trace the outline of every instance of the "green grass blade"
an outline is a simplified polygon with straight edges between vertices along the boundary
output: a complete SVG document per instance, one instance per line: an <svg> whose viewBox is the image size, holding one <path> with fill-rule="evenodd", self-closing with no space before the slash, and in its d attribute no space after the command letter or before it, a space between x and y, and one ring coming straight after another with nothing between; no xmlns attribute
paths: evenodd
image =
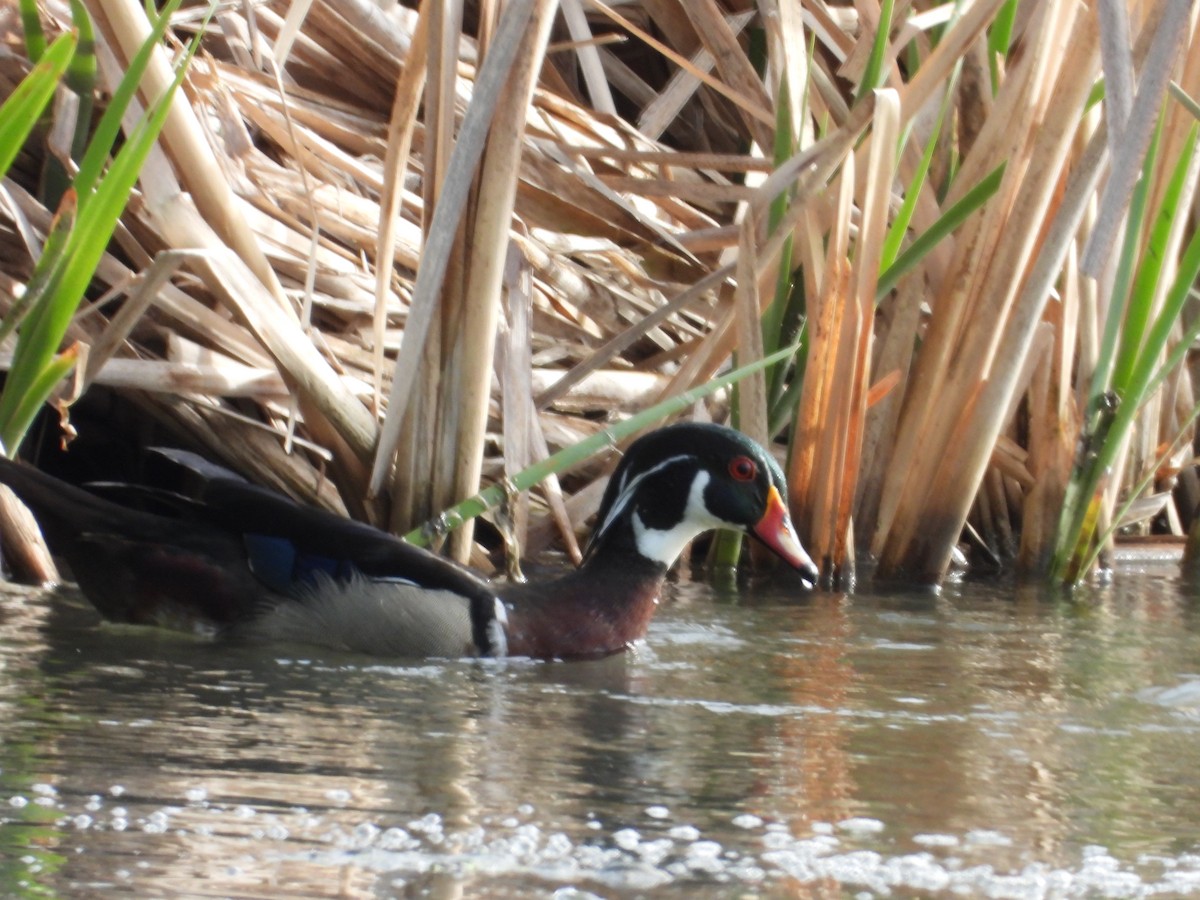
<svg viewBox="0 0 1200 900"><path fill-rule="evenodd" d="M1172 81L1169 85L1168 90L1171 95L1184 107L1193 118L1200 120L1200 104L1194 99L1176 82Z"/></svg>
<svg viewBox="0 0 1200 900"><path fill-rule="evenodd" d="M1113 521L1093 544L1089 552L1085 555L1079 568L1080 572L1088 572L1094 567L1103 548L1115 534L1124 515L1133 505L1141 494L1152 484L1161 468L1169 462L1171 456L1186 438L1191 428L1200 416L1200 404L1196 404L1178 430L1175 438L1159 456L1154 465L1150 466L1140 481L1130 490L1127 500L1118 509L1113 517Z"/></svg>
<svg viewBox="0 0 1200 900"><path fill-rule="evenodd" d="M39 260L21 298L14 303L0 325L0 344L20 325L29 310L37 307L39 298L45 296L70 232L74 228L76 208L74 192L68 192L51 222L50 228Z"/></svg>
<svg viewBox="0 0 1200 900"><path fill-rule="evenodd" d="M882 86L886 78L884 67L891 33L894 10L894 0L883 0L880 7L880 17L869 57L855 97L856 102L874 90Z"/></svg>
<svg viewBox="0 0 1200 900"><path fill-rule="evenodd" d="M769 351L778 347L780 325L782 321L791 278L792 243L790 238L782 249L775 294L762 318L763 346ZM777 166L792 156L794 151L788 82L785 78L781 81L776 111L774 162ZM770 206L768 217L768 234L773 234L786 212L790 199L790 192L784 191L775 197Z"/></svg>
<svg viewBox="0 0 1200 900"><path fill-rule="evenodd" d="M1144 402L1172 369L1182 365L1187 351L1200 330L1200 324L1194 325L1168 356L1167 365L1159 366L1157 361L1169 342L1173 330L1200 272L1200 231L1192 236L1180 259L1176 278L1166 296L1162 308L1146 335L1142 354L1132 373L1127 389L1102 440L1094 442L1094 452L1080 462L1071 503L1064 503L1052 573L1056 579L1081 577L1083 570L1077 563L1088 556L1094 537L1094 517L1089 527L1088 512L1106 473L1113 467L1126 435L1131 431L1138 412Z"/></svg>
<svg viewBox="0 0 1200 900"><path fill-rule="evenodd" d="M1088 410L1094 409L1103 394L1115 387L1120 395L1124 394L1123 387L1128 383L1129 375L1127 370L1119 380L1112 377L1120 354L1122 342L1129 343L1127 338L1123 337L1127 306L1130 302L1130 287L1139 250L1154 162L1157 155L1164 121L1161 117L1143 164L1143 171L1132 195L1125 228L1125 237L1115 273L1104 330L1089 393ZM1145 321L1137 333L1139 347ZM1131 354L1130 365L1135 356Z"/></svg>
<svg viewBox="0 0 1200 900"><path fill-rule="evenodd" d="M988 32L988 57L993 94L999 89L1000 75L997 59L1007 59L1012 39L1019 0L1008 0L997 13Z"/></svg>
<svg viewBox="0 0 1200 900"><path fill-rule="evenodd" d="M70 0L73 22L78 35L78 46L66 74L66 84L79 98L76 126L71 149L72 158L79 159L84 153L90 131L96 81L97 63L95 52L95 37L92 23L82 0Z"/></svg>
<svg viewBox="0 0 1200 900"><path fill-rule="evenodd" d="M1123 396L1142 355L1142 344L1165 261L1165 254L1172 226L1178 211L1196 141L1196 130L1194 126L1169 182L1145 248L1141 255L1141 264L1131 292L1122 330L1120 349L1112 375L1112 388ZM1149 166L1142 183L1149 182L1153 167Z"/></svg>
<svg viewBox="0 0 1200 900"><path fill-rule="evenodd" d="M784 348L757 361L655 405L630 418L593 435L577 444L562 450L512 476L507 483L497 483L445 511L429 523L405 534L404 539L419 546L427 546L434 534L444 533L502 503L510 490L526 491L551 475L582 462L606 447L613 445L668 416L685 409L699 400L748 376L788 358L797 351L795 345Z"/></svg>
<svg viewBox="0 0 1200 900"><path fill-rule="evenodd" d="M1174 281L1163 302L1163 306L1146 336L1145 351L1140 357L1129 380L1129 390L1125 400L1132 398L1139 402L1144 401L1167 373L1159 370L1158 359L1170 342L1171 334L1182 313L1196 279L1200 274L1200 230L1194 233L1182 255ZM1181 215L1188 215L1187 210L1181 210ZM1187 348L1189 342L1184 342L1183 350ZM1122 407L1127 407L1130 403L1122 403Z"/></svg>
<svg viewBox="0 0 1200 900"><path fill-rule="evenodd" d="M42 55L40 60L12 92L0 108L0 173L6 173L43 113L72 57L76 46L75 34L69 33L59 36Z"/></svg>
<svg viewBox="0 0 1200 900"><path fill-rule="evenodd" d="M803 388L809 345L806 324L801 321L796 339L798 346L794 362L794 375L769 411L768 433L773 435L779 433L794 414L800 398L800 393Z"/></svg>
<svg viewBox="0 0 1200 900"><path fill-rule="evenodd" d="M21 395L11 416L0 433L0 444L7 456L9 448L16 448L34 420L46 398L50 396L56 387L76 366L79 356L78 345L73 345L46 364L33 380L28 391Z"/></svg>
<svg viewBox="0 0 1200 900"><path fill-rule="evenodd" d="M70 0L71 13L77 40L77 47L65 74L64 83L76 96L72 138L67 152L71 160L78 161L84 153L91 128L94 103L96 74L95 40L91 21L81 0ZM59 156L52 153L44 158L38 195L44 205L51 209L59 205L63 196L73 182L69 168Z"/></svg>
<svg viewBox="0 0 1200 900"><path fill-rule="evenodd" d="M46 41L40 18L38 7L36 0L20 0L19 5L27 57L32 62L36 64L40 62L46 50Z"/></svg>
<svg viewBox="0 0 1200 900"><path fill-rule="evenodd" d="M912 269L942 240L960 226L965 219L978 210L994 195L999 188L1005 167L1002 162L959 200L943 213L933 225L914 240L880 276L876 295L877 299L885 296L892 290L903 275Z"/></svg>
<svg viewBox="0 0 1200 900"><path fill-rule="evenodd" d="M796 277L794 270L794 241L790 235L782 245L774 295L763 320L764 352L769 353L778 348L795 342L807 313L807 298L802 277ZM792 119L790 98L795 87L786 82L781 85L777 116L775 162L777 166L792 156L798 148L794 138L795 124ZM784 360L767 370L767 400L769 409L777 408L785 389L789 368L801 374L804 365L793 360ZM774 234L790 203L790 194L779 194L773 203L770 211L769 232ZM816 38L814 34L810 38L806 51L806 64L810 72L815 64ZM800 119L806 121L810 112L807 94L800 97ZM803 379L798 373L792 383Z"/></svg>
<svg viewBox="0 0 1200 900"><path fill-rule="evenodd" d="M933 129L915 173L885 238L881 253L880 271L884 272L891 267L898 257L902 243L910 225L920 193L924 186L946 115L955 92L954 87L957 77L957 69L943 98Z"/></svg>
<svg viewBox="0 0 1200 900"><path fill-rule="evenodd" d="M114 93L94 132L89 146L80 163L75 182L81 208L86 206L90 200L90 195L119 136L122 119L137 90L153 53L165 33L171 17L181 4L182 0L168 0L157 17L151 17L151 32L130 61L128 69Z"/></svg>
<svg viewBox="0 0 1200 900"><path fill-rule="evenodd" d="M135 127L103 177L99 179L86 206L80 192L77 223L45 274L47 288L32 309L22 327L4 392L0 399L0 438L11 451L17 449L30 419L20 413L28 404L41 405L54 385L45 388L44 370L49 366L104 253L142 167L168 115L173 97L182 81L188 63L199 45L199 33L178 67L173 82ZM154 46L159 38L152 34L141 49ZM86 156L103 159L108 153L94 153L94 145ZM127 72L123 83L133 81L132 72Z"/></svg>
<svg viewBox="0 0 1200 900"><path fill-rule="evenodd" d="M57 285L55 302L44 304L42 315L30 321L34 333L28 340L30 354L48 355L58 346L106 248L146 158L168 114L171 100L183 76L182 66L169 89L146 117L135 127L87 205L80 204L78 223L66 243L62 274Z"/></svg>
<svg viewBox="0 0 1200 900"><path fill-rule="evenodd" d="M1129 375L1124 375L1118 386L1113 377L1113 371L1120 353L1135 261L1140 251L1141 234L1162 126L1161 118L1143 165L1143 173L1131 197L1121 254L1118 260L1096 365L1092 375L1082 426L1081 442L1089 451L1078 459L1065 490L1052 570L1055 578L1074 579L1084 568L1077 565L1087 550L1090 532L1091 512L1102 473L1094 471L1096 449L1109 440L1115 415L1110 396L1118 401L1127 394ZM1068 574L1070 566L1076 566L1076 573Z"/></svg>

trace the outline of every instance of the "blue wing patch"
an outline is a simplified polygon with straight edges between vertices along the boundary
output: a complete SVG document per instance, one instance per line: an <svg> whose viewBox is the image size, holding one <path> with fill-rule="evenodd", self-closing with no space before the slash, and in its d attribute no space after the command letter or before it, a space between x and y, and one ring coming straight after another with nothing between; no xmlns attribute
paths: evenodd
<svg viewBox="0 0 1200 900"><path fill-rule="evenodd" d="M249 567L256 577L272 590L284 594L289 594L299 585L314 583L316 574L321 573L335 580L347 580L356 570L349 561L299 551L288 538L266 535L247 534L243 536L247 552Z"/></svg>

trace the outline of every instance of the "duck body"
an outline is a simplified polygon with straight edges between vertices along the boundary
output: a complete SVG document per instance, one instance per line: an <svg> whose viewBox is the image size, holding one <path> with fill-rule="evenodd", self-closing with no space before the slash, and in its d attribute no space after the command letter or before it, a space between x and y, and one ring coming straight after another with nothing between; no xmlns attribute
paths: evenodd
<svg viewBox="0 0 1200 900"><path fill-rule="evenodd" d="M202 630L234 640L307 644L385 657L523 656L546 659L598 657L619 651L645 636L667 571L689 540L714 526L737 528L757 536L812 583L817 572L794 535L781 496L786 492L778 466L758 445L734 431L718 426L685 423L654 431L632 444L609 483L582 567L552 581L529 584L493 584L454 563L365 524L294 502L184 450L156 450L180 483L177 489L107 486L114 499L63 482L26 465L0 459L0 477L34 513L52 550L66 560L85 597L109 620Z"/></svg>

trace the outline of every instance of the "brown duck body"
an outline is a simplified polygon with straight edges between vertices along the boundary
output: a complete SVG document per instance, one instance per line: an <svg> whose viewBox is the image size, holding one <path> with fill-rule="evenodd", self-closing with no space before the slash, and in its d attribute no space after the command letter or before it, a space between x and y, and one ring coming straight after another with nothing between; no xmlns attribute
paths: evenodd
<svg viewBox="0 0 1200 900"><path fill-rule="evenodd" d="M117 621L201 628L238 641L301 643L392 657L523 656L545 659L593 658L619 652L646 635L667 572L688 542L703 531L722 526L752 533L799 571L804 583L815 581L815 569L794 535L781 497L787 493L779 467L758 445L728 428L682 423L650 433L632 445L608 485L582 567L556 580L526 584L494 585L463 568L366 525L302 506L184 451L158 451L186 476L186 491L123 486L116 496L138 500L138 509L64 483L27 466L0 459L0 476L34 512L53 550L67 559L84 593L104 616Z"/></svg>
<svg viewBox="0 0 1200 900"><path fill-rule="evenodd" d="M548 582L503 585L497 588L508 620L506 632L509 655L543 659L560 658L595 658L617 653L644 638L657 607L667 570L656 562L635 559L618 565L594 561L568 574Z"/></svg>

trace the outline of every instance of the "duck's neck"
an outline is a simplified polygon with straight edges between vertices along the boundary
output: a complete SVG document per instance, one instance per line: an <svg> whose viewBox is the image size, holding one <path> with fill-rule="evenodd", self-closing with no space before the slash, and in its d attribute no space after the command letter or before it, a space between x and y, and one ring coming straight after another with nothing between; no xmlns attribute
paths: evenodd
<svg viewBox="0 0 1200 900"><path fill-rule="evenodd" d="M659 562L637 555L601 553L591 556L579 569L550 582L505 586L500 592L508 613L507 643L509 655L542 658L600 657L619 652L644 636L654 613L667 569Z"/></svg>
<svg viewBox="0 0 1200 900"><path fill-rule="evenodd" d="M661 489L653 498L642 497L638 481L603 514L581 568L553 582L531 585L510 585L500 592L508 607L508 653L543 658L603 656L620 651L644 636L655 610L665 575L688 543L701 532L721 524L708 512L703 496L710 477L707 472L688 473L675 485L676 491L664 499Z"/></svg>

